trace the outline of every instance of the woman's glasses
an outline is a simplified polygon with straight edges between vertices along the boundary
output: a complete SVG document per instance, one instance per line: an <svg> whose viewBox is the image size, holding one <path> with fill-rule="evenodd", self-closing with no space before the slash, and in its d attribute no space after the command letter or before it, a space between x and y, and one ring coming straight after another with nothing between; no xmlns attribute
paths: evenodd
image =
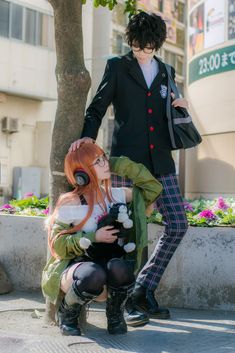
<svg viewBox="0 0 235 353"><path fill-rule="evenodd" d="M96 161L92 164L90 165L92 166L99 165L100 167L104 167L109 158L108 158L107 154L103 154L102 156L98 157Z"/></svg>

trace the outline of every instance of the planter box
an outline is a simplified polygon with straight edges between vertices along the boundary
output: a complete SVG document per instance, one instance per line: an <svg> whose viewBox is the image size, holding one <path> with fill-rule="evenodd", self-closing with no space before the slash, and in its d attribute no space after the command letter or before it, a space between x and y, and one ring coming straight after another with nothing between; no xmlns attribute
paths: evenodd
<svg viewBox="0 0 235 353"><path fill-rule="evenodd" d="M157 290L157 297L160 303L171 307L200 308L213 308L235 310L235 229L227 227L218 227L210 228L190 227L187 233L178 248L164 274ZM15 289L22 290L35 290L40 288L41 274L46 261L47 247L47 234L44 227L44 223L45 219L40 217L29 217L9 215L0 215L0 258ZM149 237L150 241L149 250L151 254L159 238L163 228L157 225L149 224Z"/></svg>
<svg viewBox="0 0 235 353"><path fill-rule="evenodd" d="M235 310L235 228L225 227L201 228L203 227L189 227L189 229L172 258L162 278L157 291L157 297L160 303L168 306L190 308L215 308L227 310ZM153 224L149 224L149 238L150 242L149 249L149 255L153 250L161 234L163 227Z"/></svg>
<svg viewBox="0 0 235 353"><path fill-rule="evenodd" d="M42 270L46 263L47 245L47 234L44 225L45 218L39 217L29 217L10 215L0 215L0 258L13 285L14 289L23 290L35 290L40 288L41 276Z"/></svg>

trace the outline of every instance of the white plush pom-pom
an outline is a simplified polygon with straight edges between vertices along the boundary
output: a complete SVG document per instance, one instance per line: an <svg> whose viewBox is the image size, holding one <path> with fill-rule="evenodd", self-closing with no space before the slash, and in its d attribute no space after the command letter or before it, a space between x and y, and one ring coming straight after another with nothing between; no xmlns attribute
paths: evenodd
<svg viewBox="0 0 235 353"><path fill-rule="evenodd" d="M125 205L121 205L119 208L119 212L122 213L127 213L127 207Z"/></svg>
<svg viewBox="0 0 235 353"><path fill-rule="evenodd" d="M128 214L126 213L120 213L119 212L117 221L121 223L122 223L129 219Z"/></svg>
<svg viewBox="0 0 235 353"><path fill-rule="evenodd" d="M135 243L129 242L131 243L128 243L123 247L127 254L128 253L134 251L136 247Z"/></svg>
<svg viewBox="0 0 235 353"><path fill-rule="evenodd" d="M133 227L133 221L130 219L128 219L123 222L123 226L125 229L129 229Z"/></svg>
<svg viewBox="0 0 235 353"><path fill-rule="evenodd" d="M79 244L82 249L88 249L91 244L91 242L88 238L82 237L81 239L80 237Z"/></svg>

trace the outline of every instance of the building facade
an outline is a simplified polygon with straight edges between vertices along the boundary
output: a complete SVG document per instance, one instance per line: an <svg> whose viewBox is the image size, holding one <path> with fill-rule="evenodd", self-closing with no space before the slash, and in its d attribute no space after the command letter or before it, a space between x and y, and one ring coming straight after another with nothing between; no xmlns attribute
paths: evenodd
<svg viewBox="0 0 235 353"><path fill-rule="evenodd" d="M189 0L188 5L188 31L187 74L187 91L191 106L191 111L203 138L203 142L194 150L186 152L186 195L190 197L201 197L212 198L216 196L235 196L235 93L234 89L235 75L235 0Z"/></svg>
<svg viewBox="0 0 235 353"><path fill-rule="evenodd" d="M56 104L56 84L54 76L55 62L55 57L53 19L53 13L47 1L41 0L36 2L32 0L22 1L10 1L0 0L0 7L0 117L1 121L0 138L0 192L1 198L10 196L18 190L18 196L20 196L23 179L19 176L13 191L13 176L15 167L23 168L32 166L33 178L36 185L31 185L36 194L45 194L48 190L49 144L52 125Z"/></svg>
<svg viewBox="0 0 235 353"><path fill-rule="evenodd" d="M0 0L0 126L0 204L13 196L17 198L23 197L25 192L33 192L38 196L43 196L49 193L49 162L51 142L51 137L57 102L57 94L55 74L56 59L54 37L54 24L53 11L47 0ZM83 7L84 39L84 54L87 69L92 72L93 21L94 17L92 2Z"/></svg>

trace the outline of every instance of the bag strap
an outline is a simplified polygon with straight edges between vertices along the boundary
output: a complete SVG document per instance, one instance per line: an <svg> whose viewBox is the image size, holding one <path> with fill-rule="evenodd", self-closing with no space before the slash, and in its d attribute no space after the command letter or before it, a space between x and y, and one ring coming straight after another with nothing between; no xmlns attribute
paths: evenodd
<svg viewBox="0 0 235 353"><path fill-rule="evenodd" d="M82 195L79 196L81 204L82 205L87 205L87 202L84 196Z"/></svg>
<svg viewBox="0 0 235 353"><path fill-rule="evenodd" d="M174 93L175 97L175 99L179 98L180 96L178 89L172 77L171 72L171 66L165 63L165 67L167 71L169 84L170 84L171 91Z"/></svg>
<svg viewBox="0 0 235 353"><path fill-rule="evenodd" d="M167 73L168 78L167 89L168 90L166 106L166 114L167 118L168 126L169 133L172 146L175 150L176 146L175 139L174 137L173 124L172 114L171 111L172 107L171 102L171 92L172 88L171 84L171 80L173 81L172 77L171 76L171 69L170 65L163 63L165 65ZM174 94L174 91L173 92Z"/></svg>

